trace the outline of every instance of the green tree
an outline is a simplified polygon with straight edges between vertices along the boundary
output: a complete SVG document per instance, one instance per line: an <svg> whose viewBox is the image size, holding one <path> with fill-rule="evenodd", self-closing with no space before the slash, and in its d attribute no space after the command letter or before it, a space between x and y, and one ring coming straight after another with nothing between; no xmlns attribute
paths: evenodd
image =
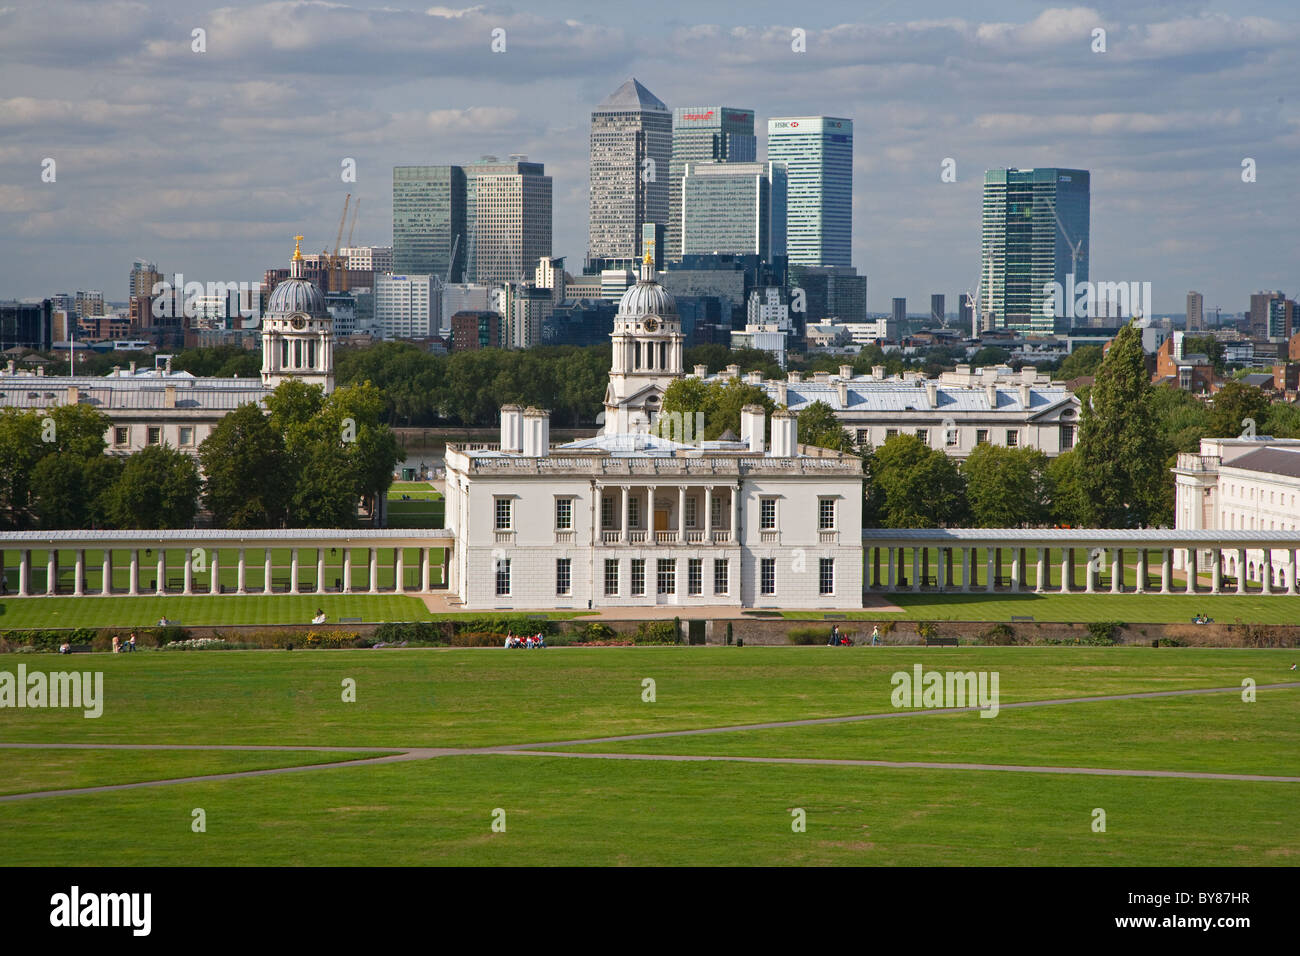
<svg viewBox="0 0 1300 956"><path fill-rule="evenodd" d="M745 405L754 404L762 406L768 416L776 406L761 386L744 383L737 378L723 383L712 381L706 383L694 378L684 378L673 381L666 390L662 407L664 412L693 416L697 411L704 414L704 440L715 440L728 430L740 435L740 412Z"/></svg>
<svg viewBox="0 0 1300 956"><path fill-rule="evenodd" d="M1169 441L1156 427L1152 397L1139 330L1130 323L1119 330L1096 374L1095 381L1083 406L1078 451L1079 480L1084 497L1084 524L1095 527L1131 528L1147 526L1159 517L1165 497L1164 486L1174 480L1164 467L1172 451Z"/></svg>
<svg viewBox="0 0 1300 956"><path fill-rule="evenodd" d="M1217 374L1222 375L1225 369L1225 345L1212 335L1204 335L1202 336L1185 336L1183 346L1183 355L1204 354L1209 358Z"/></svg>
<svg viewBox="0 0 1300 956"><path fill-rule="evenodd" d="M1234 437L1242 434L1248 420L1252 421L1257 434L1266 434L1262 428L1268 414L1270 402L1262 390L1235 380L1228 380L1212 399L1209 412L1207 426L1208 436L1217 438Z"/></svg>
<svg viewBox="0 0 1300 956"><path fill-rule="evenodd" d="M874 453L868 478L875 487L867 495L878 499L881 524L886 527L907 528L935 527L958 523L967 513L964 479L954 461L943 451L932 449L914 435L896 435L889 439Z"/></svg>
<svg viewBox="0 0 1300 956"><path fill-rule="evenodd" d="M825 448L852 454L854 450L853 441L839 421L830 405L819 400L810 404L798 412L798 441L802 444Z"/></svg>
<svg viewBox="0 0 1300 956"><path fill-rule="evenodd" d="M973 522L977 527L996 528L1029 527L1042 526L1050 515L1050 487L1047 477L1048 457L1038 449L1023 447L1011 448L982 443L973 450L960 468L966 482L966 493Z"/></svg>
<svg viewBox="0 0 1300 956"><path fill-rule="evenodd" d="M188 454L164 445L145 447L127 458L106 496L106 509L108 517L115 527L126 529L177 529L191 527L197 510L201 481L195 462Z"/></svg>
<svg viewBox="0 0 1300 956"><path fill-rule="evenodd" d="M1077 449L1065 452L1050 461L1045 472L1051 495L1050 510L1051 520L1060 525L1068 527L1079 527L1085 524L1087 519L1087 507L1079 471L1080 467Z"/></svg>
<svg viewBox="0 0 1300 956"><path fill-rule="evenodd" d="M283 524L294 487L294 476L289 472L283 438L272 426L257 404L248 403L227 414L200 446L199 455L204 477L204 501L217 527L232 529L276 528Z"/></svg>
<svg viewBox="0 0 1300 956"><path fill-rule="evenodd" d="M1195 452L1199 450L1201 438L1208 436L1209 411L1205 404L1187 391L1168 384L1154 386L1151 395L1152 407L1159 429L1176 452Z"/></svg>
<svg viewBox="0 0 1300 956"><path fill-rule="evenodd" d="M1103 349L1099 346L1082 346L1072 352L1062 360L1059 371L1055 377L1060 380L1067 380L1095 374L1103 359Z"/></svg>
<svg viewBox="0 0 1300 956"><path fill-rule="evenodd" d="M993 366L1006 364L1010 359L1011 354L1009 350L994 346L985 346L976 351L970 360L973 367Z"/></svg>
<svg viewBox="0 0 1300 956"><path fill-rule="evenodd" d="M1300 438L1300 407L1284 402L1272 402L1260 430L1262 434L1266 434L1278 438Z"/></svg>

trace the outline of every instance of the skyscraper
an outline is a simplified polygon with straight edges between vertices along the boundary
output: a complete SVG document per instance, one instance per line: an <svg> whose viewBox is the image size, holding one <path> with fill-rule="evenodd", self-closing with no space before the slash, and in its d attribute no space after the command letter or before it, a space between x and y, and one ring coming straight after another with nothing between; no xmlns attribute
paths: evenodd
<svg viewBox="0 0 1300 956"><path fill-rule="evenodd" d="M669 176L668 260L677 261L682 254L681 233L682 196L681 186L686 164L702 162L731 163L751 163L757 160L757 142L754 130L754 111L718 106L702 107L678 107L673 112L672 148Z"/></svg>
<svg viewBox="0 0 1300 956"><path fill-rule="evenodd" d="M759 255L771 263L787 254L787 176L784 164L748 162L743 163L691 162L684 167L679 190L681 197L677 256L668 258L680 260L681 255L726 253Z"/></svg>
<svg viewBox="0 0 1300 956"><path fill-rule="evenodd" d="M785 163L788 175L787 244L791 264L851 266L853 128L851 120L831 117L771 118L768 123L768 160Z"/></svg>
<svg viewBox="0 0 1300 956"><path fill-rule="evenodd" d="M1086 170L1055 168L986 170L983 200L982 257L982 289L979 306L982 316L991 316L992 326L1046 334L1078 324L1086 317L1073 315L1074 302L1066 302L1066 315L1044 315L1045 286L1055 281L1061 288L1076 287L1089 280L1090 230L1090 174Z"/></svg>
<svg viewBox="0 0 1300 956"><path fill-rule="evenodd" d="M591 115L590 149L589 268L597 271L617 264L603 260L622 260L623 268L631 268L639 257L642 226L647 222L667 225L669 214L668 177L672 151L672 116L666 105L632 77L597 107Z"/></svg>
<svg viewBox="0 0 1300 956"><path fill-rule="evenodd" d="M946 324L945 302L945 298L944 294L931 294L931 323L942 325Z"/></svg>
<svg viewBox="0 0 1300 956"><path fill-rule="evenodd" d="M1185 329L1189 332L1205 330L1203 302L1203 294L1190 290L1187 295L1186 318Z"/></svg>
<svg viewBox="0 0 1300 956"><path fill-rule="evenodd" d="M445 280L451 266L451 282L463 282L468 249L466 222L466 178L462 168L454 165L433 166L396 166L393 171L393 271L400 273L433 275ZM451 261L455 249L455 264Z"/></svg>
<svg viewBox="0 0 1300 956"><path fill-rule="evenodd" d="M468 282L520 281L531 278L539 260L552 252L552 179L544 173L544 164L529 162L522 156L512 156L508 163L489 156L463 167L466 186L465 221L469 244L457 257L466 263Z"/></svg>

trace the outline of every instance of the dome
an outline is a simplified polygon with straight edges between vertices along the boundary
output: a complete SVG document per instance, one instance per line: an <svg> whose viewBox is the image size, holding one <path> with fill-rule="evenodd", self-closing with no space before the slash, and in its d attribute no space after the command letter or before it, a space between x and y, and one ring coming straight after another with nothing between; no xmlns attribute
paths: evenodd
<svg viewBox="0 0 1300 956"><path fill-rule="evenodd" d="M625 291L620 301L619 317L635 317L647 315L668 316L676 316L676 309L674 297L656 281L642 279Z"/></svg>
<svg viewBox="0 0 1300 956"><path fill-rule="evenodd" d="M305 279L292 277L284 280L275 286L268 301L267 314L273 316L283 316L299 312L306 313L313 317L322 318L328 315L323 294L314 284Z"/></svg>

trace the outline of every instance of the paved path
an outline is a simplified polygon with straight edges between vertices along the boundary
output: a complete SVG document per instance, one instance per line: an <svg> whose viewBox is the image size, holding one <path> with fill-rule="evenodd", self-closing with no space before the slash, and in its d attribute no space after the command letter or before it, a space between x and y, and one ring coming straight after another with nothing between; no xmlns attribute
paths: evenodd
<svg viewBox="0 0 1300 956"><path fill-rule="evenodd" d="M54 743L0 743L0 749L78 749L351 752L375 753L374 757L327 763L222 773L90 787L20 793L0 796L0 803L47 797L78 795L186 783L198 783L280 774L470 755L516 755L579 759L610 759L688 762L712 761L801 765L858 766L894 769L976 770L990 771L1227 780L1232 781L1300 783L1300 777L1271 775L1149 770L927 762L905 762L856 759L579 752L553 749L583 745L792 727L836 724L901 717L970 712L980 707L934 709L904 709L880 713L612 736L543 743L526 743L473 748L449 748L427 747L403 748L250 745L94 744ZM1235 686L1015 702L999 706L1003 709L1236 692L1242 688ZM1257 686L1258 690L1300 687L1300 681Z"/></svg>

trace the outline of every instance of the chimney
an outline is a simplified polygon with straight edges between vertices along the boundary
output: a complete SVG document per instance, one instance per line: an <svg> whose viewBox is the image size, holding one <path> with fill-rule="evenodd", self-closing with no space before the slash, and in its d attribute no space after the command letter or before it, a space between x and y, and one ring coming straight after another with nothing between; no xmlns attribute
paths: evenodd
<svg viewBox="0 0 1300 956"><path fill-rule="evenodd" d="M172 374L172 356L168 355L165 360L165 374Z"/></svg>
<svg viewBox="0 0 1300 956"><path fill-rule="evenodd" d="M741 440L748 443L749 451L760 454L764 453L765 443L765 413L763 407L755 404L743 406L741 413Z"/></svg>
<svg viewBox="0 0 1300 956"><path fill-rule="evenodd" d="M1025 383L1019 384L1019 392L1020 402L1023 408L1028 409L1031 403L1031 386Z"/></svg>
<svg viewBox="0 0 1300 956"><path fill-rule="evenodd" d="M38 366L36 372L37 376L42 377L44 376L45 372L44 366Z"/></svg>
<svg viewBox="0 0 1300 956"><path fill-rule="evenodd" d="M67 404L71 405L75 405L79 403L79 392L76 386L69 386L67 390Z"/></svg>
<svg viewBox="0 0 1300 956"><path fill-rule="evenodd" d="M814 382L820 384L829 384L830 373L825 371L816 371L814 374Z"/></svg>
<svg viewBox="0 0 1300 956"><path fill-rule="evenodd" d="M170 409L176 408L176 386L173 384L167 384L164 389L165 397L164 407Z"/></svg>
<svg viewBox="0 0 1300 956"><path fill-rule="evenodd" d="M707 377L708 371L708 366L706 365L698 364L694 366L694 376L702 379Z"/></svg>
<svg viewBox="0 0 1300 956"><path fill-rule="evenodd" d="M518 453L523 451L523 408L516 404L509 404L501 407L500 444L500 451Z"/></svg>
<svg viewBox="0 0 1300 956"><path fill-rule="evenodd" d="M787 381L791 383L800 383L802 380L801 372L792 370L787 372Z"/></svg>
<svg viewBox="0 0 1300 956"><path fill-rule="evenodd" d="M938 382L935 380L926 380L925 387L928 402L931 408L937 407L937 396Z"/></svg>
<svg viewBox="0 0 1300 956"><path fill-rule="evenodd" d="M771 453L773 457L788 458L797 456L797 416L786 407L773 412L771 423Z"/></svg>
<svg viewBox="0 0 1300 956"><path fill-rule="evenodd" d="M523 411L523 456L528 457L546 457L549 450L549 413L531 406Z"/></svg>
<svg viewBox="0 0 1300 956"><path fill-rule="evenodd" d="M995 383L986 381L985 386L986 397L990 408L994 410L997 406L998 389Z"/></svg>
<svg viewBox="0 0 1300 956"><path fill-rule="evenodd" d="M956 374L962 376L969 376L971 372L971 366L968 364L957 364L955 367Z"/></svg>
<svg viewBox="0 0 1300 956"><path fill-rule="evenodd" d="M788 404L787 395L788 383L783 381L776 382L777 394L777 404L783 406Z"/></svg>
<svg viewBox="0 0 1300 956"><path fill-rule="evenodd" d="M728 379L738 377L740 372L739 365L735 364L726 366L726 375Z"/></svg>
<svg viewBox="0 0 1300 956"><path fill-rule="evenodd" d="M841 365L839 368L839 374L841 379L848 380L852 378L853 369L851 365Z"/></svg>
<svg viewBox="0 0 1300 956"><path fill-rule="evenodd" d="M1035 383L1037 379L1037 370L1034 366L1026 365L1020 371L1020 378L1022 384L1030 385Z"/></svg>
<svg viewBox="0 0 1300 956"><path fill-rule="evenodd" d="M130 373L133 377L136 373L136 361L132 360L129 364Z"/></svg>
<svg viewBox="0 0 1300 956"><path fill-rule="evenodd" d="M121 372L121 366L116 364L113 368L113 376L116 377L120 376Z"/></svg>
<svg viewBox="0 0 1300 956"><path fill-rule="evenodd" d="M754 370L748 373L748 384L761 384L763 380L763 375L761 371Z"/></svg>
<svg viewBox="0 0 1300 956"><path fill-rule="evenodd" d="M15 374L16 365L15 360L10 359L7 363L7 373L11 375Z"/></svg>
<svg viewBox="0 0 1300 956"><path fill-rule="evenodd" d="M884 379L885 367L880 365L872 366L872 378L878 381Z"/></svg>
<svg viewBox="0 0 1300 956"><path fill-rule="evenodd" d="M841 408L847 408L849 403L848 384L845 380L841 380L837 383L838 397Z"/></svg>

